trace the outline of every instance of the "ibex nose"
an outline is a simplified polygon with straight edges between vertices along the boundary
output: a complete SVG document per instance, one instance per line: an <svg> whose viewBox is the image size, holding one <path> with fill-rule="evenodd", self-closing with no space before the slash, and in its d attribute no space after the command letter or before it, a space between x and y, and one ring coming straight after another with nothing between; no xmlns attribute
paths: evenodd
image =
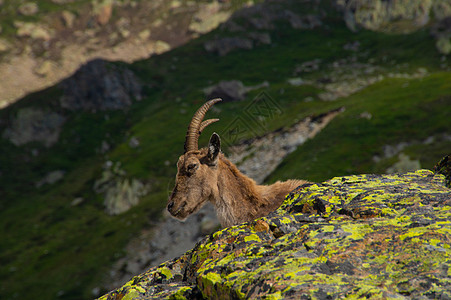
<svg viewBox="0 0 451 300"><path fill-rule="evenodd" d="M170 202L167 206L168 211L171 211L172 207L173 209L174 203L175 202Z"/></svg>

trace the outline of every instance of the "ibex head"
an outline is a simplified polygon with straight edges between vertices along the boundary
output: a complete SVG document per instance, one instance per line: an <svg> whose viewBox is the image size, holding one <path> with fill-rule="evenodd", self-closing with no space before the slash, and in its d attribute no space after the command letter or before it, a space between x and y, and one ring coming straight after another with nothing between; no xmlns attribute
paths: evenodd
<svg viewBox="0 0 451 300"><path fill-rule="evenodd" d="M211 106L222 100L218 98L207 102L196 111L189 125L186 137L184 149L184 154L180 156L177 165L176 183L172 193L168 200L167 210L175 217L182 220L191 214L199 210L209 199L213 199L218 193L217 181L218 175L218 156L220 152L220 136L213 132L207 148L198 149L198 139L203 130L209 125L220 119L211 119L203 121L204 116Z"/></svg>

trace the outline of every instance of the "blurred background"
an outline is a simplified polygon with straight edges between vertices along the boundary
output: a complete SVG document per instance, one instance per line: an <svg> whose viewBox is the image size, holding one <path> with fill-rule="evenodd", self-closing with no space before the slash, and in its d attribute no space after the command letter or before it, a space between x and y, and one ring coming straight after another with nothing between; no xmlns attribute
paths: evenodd
<svg viewBox="0 0 451 300"><path fill-rule="evenodd" d="M0 299L92 299L105 293L151 267L191 249L198 240L219 228L213 209L209 205L183 223L171 218L164 212L167 198L173 187L178 156L182 154L186 128L195 110L207 100L217 96L225 99L209 111L207 117L222 119L205 130L198 144L205 147L213 130L221 135L224 153L245 173L262 184L295 177L318 182L349 174L405 172L422 168L431 169L451 148L451 2L447 0L374 0L177 1L143 0L0 0Z"/></svg>

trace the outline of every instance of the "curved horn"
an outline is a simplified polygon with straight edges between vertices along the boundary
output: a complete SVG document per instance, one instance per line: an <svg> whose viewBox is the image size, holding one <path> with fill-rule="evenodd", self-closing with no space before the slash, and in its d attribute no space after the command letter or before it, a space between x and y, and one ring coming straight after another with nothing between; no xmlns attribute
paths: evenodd
<svg viewBox="0 0 451 300"><path fill-rule="evenodd" d="M212 123L214 123L209 120L205 121L204 125L203 127L201 123L207 111L216 103L223 100L219 98L217 98L207 102L200 107L196 112L193 117L188 127L188 130L186 135L185 144L184 149L185 147L185 153L194 150L198 150L198 139L201 131L200 129L202 126L202 130L207 126Z"/></svg>
<svg viewBox="0 0 451 300"><path fill-rule="evenodd" d="M204 121L203 121L200 126L199 131L199 136L205 128L211 124L215 122L219 121L219 119L209 119Z"/></svg>

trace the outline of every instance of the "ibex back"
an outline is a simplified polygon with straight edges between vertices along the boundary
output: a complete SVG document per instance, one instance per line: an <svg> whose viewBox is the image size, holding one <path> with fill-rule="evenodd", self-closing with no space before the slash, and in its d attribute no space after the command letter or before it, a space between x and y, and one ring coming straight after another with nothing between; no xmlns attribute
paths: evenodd
<svg viewBox="0 0 451 300"><path fill-rule="evenodd" d="M265 216L279 207L287 194L295 188L308 182L303 180L290 180L283 182L277 182L271 185L257 185L255 181L241 173L234 164L223 155L220 148L220 136L214 132L211 137L207 148L198 149L198 139L204 128L219 119L211 119L201 122L210 107L222 100L218 98L206 102L194 115L187 131L184 150L184 154L180 156L177 165L176 183L168 202L167 209L174 217L183 220L191 214L196 212L208 201L212 202L215 207L218 218L224 228L260 217Z"/></svg>

